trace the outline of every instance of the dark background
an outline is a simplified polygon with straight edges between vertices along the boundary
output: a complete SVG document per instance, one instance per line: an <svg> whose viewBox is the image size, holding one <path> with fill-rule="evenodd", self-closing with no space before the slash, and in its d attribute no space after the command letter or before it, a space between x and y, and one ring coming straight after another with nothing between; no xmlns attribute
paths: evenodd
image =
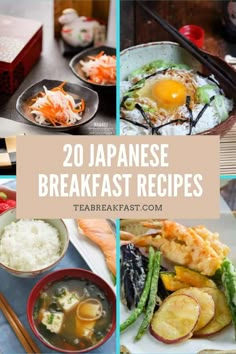
<svg viewBox="0 0 236 354"><path fill-rule="evenodd" d="M44 79L51 79L65 81L80 85L87 86L82 82L73 74L68 65L71 57L63 57L60 42L54 38L54 0L0 0L0 14L31 19L39 21L43 24L43 51L39 60L35 65L14 94L10 96L0 95L0 117L6 118L18 122L28 124L26 120L18 114L15 108L18 96L26 89L30 86ZM98 89L99 99L99 108L97 113L93 120L79 128L73 129L68 132L73 135L111 135L115 134L116 98L116 92L115 88ZM0 168L0 175L16 175L16 167L11 168ZM0 137L1 135L1 126L0 128ZM89 87L93 89L90 85Z"/></svg>
<svg viewBox="0 0 236 354"><path fill-rule="evenodd" d="M190 1L172 0L152 1L146 0L145 4L158 13L162 17L178 29L184 25L193 24L203 27L205 31L205 36L204 49L214 54L220 55L223 58L227 54L236 55L236 44L231 43L225 39L224 30L222 24L222 8L225 1L192 0ZM134 0L121 0L121 8L120 12L121 22L121 50L137 44L141 44L154 41L173 41L173 38L165 31L148 15L140 7Z"/></svg>
<svg viewBox="0 0 236 354"><path fill-rule="evenodd" d="M63 57L59 41L54 38L54 4L53 0L0 0L0 14L31 19L43 23L43 51L39 60L17 90L12 96L0 96L0 117L8 118L23 123L28 123L17 112L15 108L17 98L28 87L44 79L51 79L65 81L85 86L87 85L82 82L73 74L68 65L71 57ZM116 93L114 89L97 89L99 96L99 108L95 117L92 121L85 125L70 131L74 135L108 135L115 134ZM105 127L101 123L105 123ZM93 89L91 86L87 86Z"/></svg>

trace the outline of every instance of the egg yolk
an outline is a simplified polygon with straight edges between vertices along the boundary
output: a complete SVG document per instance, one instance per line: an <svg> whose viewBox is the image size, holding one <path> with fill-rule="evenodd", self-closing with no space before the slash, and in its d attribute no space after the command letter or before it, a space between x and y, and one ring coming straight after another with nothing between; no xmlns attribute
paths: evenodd
<svg viewBox="0 0 236 354"><path fill-rule="evenodd" d="M152 96L160 107L171 110L176 108L185 104L186 100L187 92L186 88L181 82L174 80L169 79L165 79L159 81L153 85L152 90Z"/></svg>

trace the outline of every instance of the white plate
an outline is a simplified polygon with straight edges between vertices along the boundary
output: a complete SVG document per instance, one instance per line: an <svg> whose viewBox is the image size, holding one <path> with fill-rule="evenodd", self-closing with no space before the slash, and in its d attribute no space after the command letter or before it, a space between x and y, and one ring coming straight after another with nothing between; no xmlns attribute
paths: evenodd
<svg viewBox="0 0 236 354"><path fill-rule="evenodd" d="M104 256L100 248L89 240L89 239L78 231L76 220L70 219L63 219L68 229L69 236L71 242L77 250L81 255L92 271L102 278L114 289L114 283L113 285L111 274L108 269L105 261Z"/></svg>
<svg viewBox="0 0 236 354"><path fill-rule="evenodd" d="M141 340L135 343L133 339L135 336L142 320L142 315L140 317L133 326L129 327L125 332L121 334L120 341L124 345L130 350L132 354L139 354L143 353L148 354L157 353L174 354L188 354L197 353L202 350L207 349L231 350L236 348L235 336L232 324L217 334L208 337L204 339L197 338L188 340L182 343L169 345L161 342L152 337L149 332L145 333ZM231 248L229 257L235 265L236 263L236 240L235 236L236 226L236 220L231 213L225 213L225 207L223 202L221 200L221 210L224 209L224 214L222 214L220 219L214 220L181 220L180 222L185 225L190 226L202 224L206 226L209 230L218 232L220 235L220 240ZM125 307L121 304L121 321L123 321L127 318L128 312Z"/></svg>

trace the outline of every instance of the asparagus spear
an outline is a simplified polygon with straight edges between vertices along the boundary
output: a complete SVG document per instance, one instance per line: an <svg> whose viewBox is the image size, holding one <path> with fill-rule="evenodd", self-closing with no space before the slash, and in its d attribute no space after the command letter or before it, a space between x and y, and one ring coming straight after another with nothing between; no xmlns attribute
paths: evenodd
<svg viewBox="0 0 236 354"><path fill-rule="evenodd" d="M154 253L155 255L154 249L150 246L149 251L148 271L148 272L143 292L136 308L125 321L121 324L120 328L120 332L122 332L135 322L142 312L147 300L150 290L152 275L153 271Z"/></svg>
<svg viewBox="0 0 236 354"><path fill-rule="evenodd" d="M225 293L229 307L231 312L233 325L234 325L235 333L235 340L236 338L236 270L230 260L226 258L223 262L221 266L222 272L223 270L222 278L222 282L224 287Z"/></svg>
<svg viewBox="0 0 236 354"><path fill-rule="evenodd" d="M154 261L152 279L150 292L149 297L149 299L145 315L137 334L135 338L137 340L141 339L141 338L147 329L150 323L153 316L154 308L155 310L157 292L159 275L160 269L160 264L161 254L158 250L154 257Z"/></svg>

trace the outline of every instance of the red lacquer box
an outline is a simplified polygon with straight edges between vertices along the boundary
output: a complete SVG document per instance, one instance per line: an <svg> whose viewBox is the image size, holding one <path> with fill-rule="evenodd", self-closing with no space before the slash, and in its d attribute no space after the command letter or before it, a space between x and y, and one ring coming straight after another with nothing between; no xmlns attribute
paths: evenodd
<svg viewBox="0 0 236 354"><path fill-rule="evenodd" d="M38 59L42 50L42 32L43 34L42 24L37 21L1 15L0 16L0 93L11 94L14 92L29 72L34 64Z"/></svg>

